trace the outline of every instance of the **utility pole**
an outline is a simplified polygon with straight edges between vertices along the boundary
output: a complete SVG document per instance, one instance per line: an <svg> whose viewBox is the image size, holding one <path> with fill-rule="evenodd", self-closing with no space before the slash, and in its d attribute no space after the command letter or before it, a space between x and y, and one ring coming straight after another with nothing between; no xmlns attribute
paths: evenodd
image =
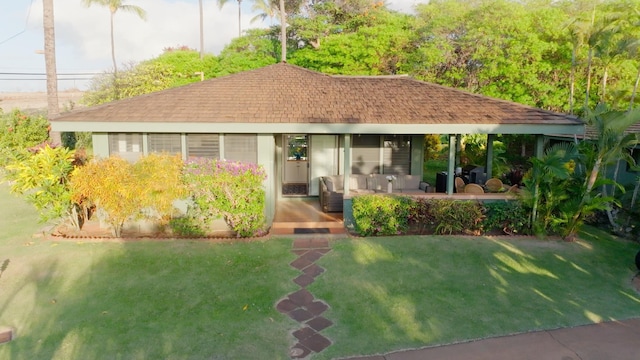
<svg viewBox="0 0 640 360"><path fill-rule="evenodd" d="M55 50L54 10L53 5L53 0L43 0L43 16L44 38L44 50L46 70L47 97L48 109L48 120L59 115L57 76ZM61 134L58 132L50 132L50 136L51 142L55 145L61 145Z"/></svg>

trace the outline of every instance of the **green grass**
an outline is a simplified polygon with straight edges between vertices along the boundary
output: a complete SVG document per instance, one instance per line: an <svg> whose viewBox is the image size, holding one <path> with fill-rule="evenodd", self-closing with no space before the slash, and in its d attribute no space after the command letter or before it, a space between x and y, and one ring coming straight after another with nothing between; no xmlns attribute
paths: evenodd
<svg viewBox="0 0 640 360"><path fill-rule="evenodd" d="M8 194L6 184L0 187L0 228L0 262L9 259L10 263L0 278L0 326L9 326L16 329L17 339L0 346L0 359L287 359L292 340L289 334L298 327L294 321L276 311L274 305L277 300L297 288L291 281L298 273L287 264L294 259L290 240L278 239L250 243L220 244L176 240L159 242L145 241L124 243L100 242L51 241L31 236L42 227L30 206Z"/></svg>
<svg viewBox="0 0 640 360"><path fill-rule="evenodd" d="M290 239L273 239L251 243L221 244L185 240L118 242L53 241L31 236L43 228L31 206L9 194L6 185L0 185L0 261L11 260L0 280L0 325L16 328L17 339L0 346L0 359L285 359L294 340L291 333L300 326L274 309L276 301L298 288L291 280L300 273L287 264L294 259ZM318 359L390 352L395 350L456 342L479 338L640 316L640 296L629 283L636 272L633 259L640 245L616 239L589 227L580 242L570 243L522 238L487 238L420 236L342 239L332 243L333 250L318 261L327 270L308 289L317 297L332 306L324 315L336 324L323 332L334 344L313 358Z"/></svg>
<svg viewBox="0 0 640 360"><path fill-rule="evenodd" d="M592 233L583 240L573 243L521 238L503 239L448 237L394 237L345 240L334 244L334 250L318 261L329 271L308 288L317 297L328 302L332 307L326 315L337 324L324 332L336 342L317 358L322 359L352 355L369 355L397 350L458 342L473 339L640 316L640 295L632 288L631 280L635 274L634 256L640 247L637 243L613 240L609 236L594 229L587 229Z"/></svg>
<svg viewBox="0 0 640 360"><path fill-rule="evenodd" d="M424 166L424 171L423 179L428 183L435 188L436 184L436 174L442 171L448 171L448 158L444 157L446 158L441 158L429 160L425 161Z"/></svg>

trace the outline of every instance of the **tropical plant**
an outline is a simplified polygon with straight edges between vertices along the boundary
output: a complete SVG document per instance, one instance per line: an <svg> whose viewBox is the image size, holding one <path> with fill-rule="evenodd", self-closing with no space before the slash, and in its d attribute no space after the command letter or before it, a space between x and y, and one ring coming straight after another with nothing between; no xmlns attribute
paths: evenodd
<svg viewBox="0 0 640 360"><path fill-rule="evenodd" d="M241 21L242 7L241 9L242 0L237 0L238 6L238 37L242 36L242 32L241 27L242 29ZM217 0L217 3L220 9L226 4L227 4L229 0Z"/></svg>
<svg viewBox="0 0 640 360"><path fill-rule="evenodd" d="M73 198L69 184L72 172L74 168L75 152L63 147L53 148L47 145L35 154L15 162L7 166L8 178L12 181L11 192L18 194L25 195L26 200L35 206L39 213L41 222L60 219L67 220L74 228L79 229L82 223L80 204Z"/></svg>
<svg viewBox="0 0 640 360"><path fill-rule="evenodd" d="M601 167L622 160L632 164L634 160L628 150L633 148L639 143L638 134L625 132L632 125L640 122L640 108L627 112L611 110L604 104L600 104L593 110L587 110L585 117L588 125L592 127L597 135L586 147L593 152L589 162L585 164L585 177L583 185L584 191L581 195L577 210L569 222L563 235L566 238L570 239L575 236L585 216L601 207L595 206L600 195L593 190L597 188Z"/></svg>
<svg viewBox="0 0 640 360"><path fill-rule="evenodd" d="M560 205L569 200L568 183L575 168L575 164L580 156L577 149L573 143L563 142L554 145L546 150L542 158L534 157L530 159L532 166L523 179L525 186L522 191L522 199L524 204L531 211L528 223L533 232L538 235L546 234L554 220L553 216L558 214Z"/></svg>

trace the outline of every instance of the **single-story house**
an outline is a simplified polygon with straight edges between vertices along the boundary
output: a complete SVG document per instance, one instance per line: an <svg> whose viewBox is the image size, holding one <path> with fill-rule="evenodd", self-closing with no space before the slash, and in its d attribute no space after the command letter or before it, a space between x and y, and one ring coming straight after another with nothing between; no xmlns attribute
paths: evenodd
<svg viewBox="0 0 640 360"><path fill-rule="evenodd" d="M423 134L448 134L450 153L449 174L454 174L456 134L487 134L490 139L497 134L533 134L538 136L538 153L542 152L544 134L584 134L584 123L573 116L552 112L416 80L406 76L331 76L282 62L257 69L65 113L52 120L52 130L62 132L79 131L92 132L95 156L117 155L132 160L150 152L169 152L182 154L183 158L203 157L250 161L263 165L268 177L264 184L267 196L267 220L272 221L278 201L294 195L319 196L319 177L330 175L344 175L344 210L350 209L350 174L372 174L423 175ZM454 193L453 176L448 176L446 190L448 194Z"/></svg>

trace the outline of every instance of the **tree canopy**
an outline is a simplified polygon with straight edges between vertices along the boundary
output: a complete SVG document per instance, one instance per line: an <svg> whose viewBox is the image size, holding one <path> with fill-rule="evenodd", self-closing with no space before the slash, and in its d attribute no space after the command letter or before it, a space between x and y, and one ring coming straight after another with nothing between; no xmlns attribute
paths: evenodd
<svg viewBox="0 0 640 360"><path fill-rule="evenodd" d="M384 3L367 0L327 0L307 2L298 0L285 1L287 14L287 50L289 63L330 74L374 75L407 74L414 78L555 111L579 112L598 103L607 103L615 109L632 108L637 102L637 82L640 77L640 0L592 0L562 1L540 0L434 0L416 5L414 14L405 14L389 10ZM118 85L135 87L136 91L123 89L121 98L201 80L192 73L203 72L206 79L269 65L281 60L279 25L268 28L245 31L243 36L234 39L217 55L208 55L201 61L196 51L182 48L172 49L157 57L129 67ZM114 85L103 81L100 86L94 86L88 95L110 99L107 91L98 96L99 89ZM148 78L135 81L131 78Z"/></svg>

